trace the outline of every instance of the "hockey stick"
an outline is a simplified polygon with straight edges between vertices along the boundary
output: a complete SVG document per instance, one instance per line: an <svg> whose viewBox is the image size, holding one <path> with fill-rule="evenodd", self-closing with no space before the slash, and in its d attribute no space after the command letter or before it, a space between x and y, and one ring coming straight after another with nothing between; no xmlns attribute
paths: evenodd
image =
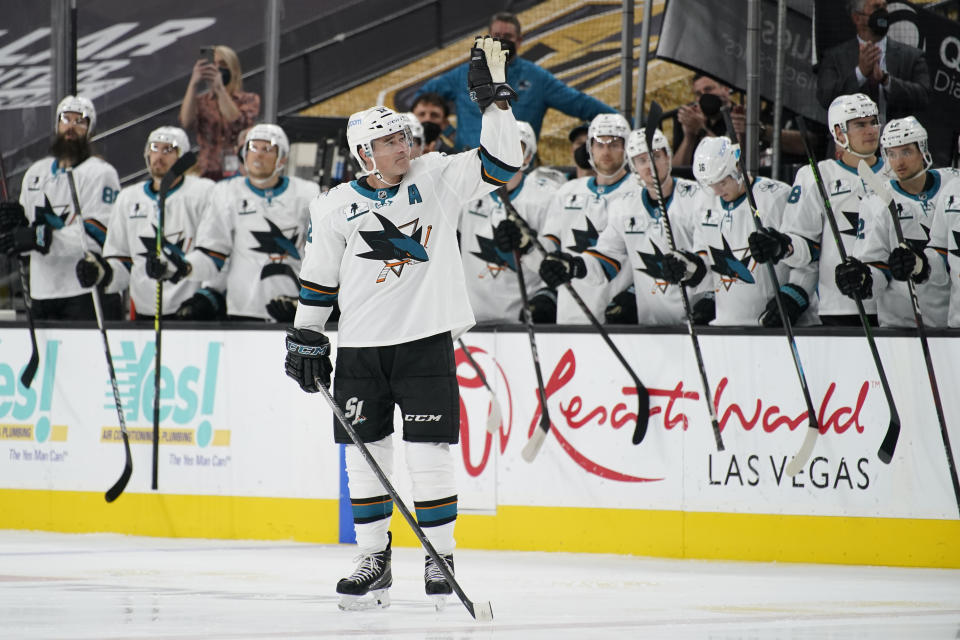
<svg viewBox="0 0 960 640"><path fill-rule="evenodd" d="M681 282L680 290L688 328L701 380L704 396L710 416L714 436L718 451L724 451L724 446L714 404L696 331L686 286ZM654 159L653 138L662 117L662 108L657 101L652 101L647 117L645 128L645 134L649 160L651 166L656 189L658 207L663 220L669 246L673 252L677 249L669 217L663 196L659 173Z"/></svg>
<svg viewBox="0 0 960 640"><path fill-rule="evenodd" d="M487 418L486 427L488 433L495 433L502 422L502 412L497 398L492 388L488 383L482 370L474 359L467 346L460 337L458 342L469 363L475 371L480 380L489 393L489 401L491 405L491 411Z"/></svg>
<svg viewBox="0 0 960 640"><path fill-rule="evenodd" d="M877 454L880 460L885 463L890 463L897 444L901 428L900 419L885 372L863 303L859 296L855 296L854 300L856 304L859 316L881 383L890 413L890 419L886 433ZM803 143L819 194L824 205L824 211L837 247L841 262L847 262L847 254L844 247L842 237L814 155L809 145L805 119L798 114L797 121Z"/></svg>
<svg viewBox="0 0 960 640"><path fill-rule="evenodd" d="M32 310L32 304L24 258L18 255L16 258L19 278L21 283L24 305L27 317L32 349L31 355L24 369L20 379L23 386L29 388L36 373L39 365L39 352ZM2 200L9 201L9 194L2 154L2 145L0 145L0 189L2 189Z"/></svg>
<svg viewBox="0 0 960 640"><path fill-rule="evenodd" d="M520 251L515 249L513 253L522 303L522 312L527 333L538 386L537 390L540 404L540 421L539 428L535 430L521 452L522 458L528 462L532 462L535 458L543 444L551 426L547 404L547 398L544 387L542 372L539 359L532 314L529 307L529 302L522 268ZM505 203L509 200L509 195L504 187L503 192L497 192Z"/></svg>
<svg viewBox="0 0 960 640"><path fill-rule="evenodd" d="M819 426L800 358L790 319L786 313L780 294L780 286L775 267L770 261L765 264L775 289L774 297L791 351L794 363L808 412L809 427L801 447L786 467L786 473L791 477L797 474L805 465L811 454L819 433ZM760 232L762 225L752 187L752 181L743 164L742 155L737 154L737 163L746 187L746 193L755 229ZM730 136L736 135L731 119L729 107L723 107L722 112L726 128ZM738 151L740 145L737 141Z"/></svg>
<svg viewBox="0 0 960 640"><path fill-rule="evenodd" d="M960 484L950 442L943 408L924 324L918 298L913 280L908 276L907 282L914 314L918 336L920 340L941 433L958 509L960 511ZM863 181L883 201L891 215L893 226L899 245L906 248L898 211L891 192L884 183L869 167L862 159L858 166L858 174Z"/></svg>
<svg viewBox="0 0 960 640"><path fill-rule="evenodd" d="M104 327L101 301L98 286L94 285L91 290L97 325L102 338L107 365L125 451L125 465L120 477L115 484L106 491L105 498L108 503L114 502L124 490L131 476L133 465L127 430L115 371L106 331ZM67 167L66 172L75 212L80 222L80 238L81 248L85 255L87 251L86 234L85 224L74 179L72 167Z"/></svg>
<svg viewBox="0 0 960 640"><path fill-rule="evenodd" d="M649 392L617 347L612 341L607 332L595 317L570 282L566 282L564 286L594 327L633 380L638 397L638 410L636 424L632 440L634 446L641 443L646 434L649 418ZM537 251L544 257L548 254L534 231L520 215L510 201L505 187L500 187L496 192L503 202L507 211L508 216L523 228L530 237Z"/></svg>
<svg viewBox="0 0 960 640"><path fill-rule="evenodd" d="M492 607L489 601L475 603L468 598L444 560L438 554L382 470L339 407L327 388L318 378L314 382L333 412L337 420L345 430L350 438L392 499L412 530L465 607L475 620L487 622L493 620Z"/></svg>
<svg viewBox="0 0 960 640"><path fill-rule="evenodd" d="M161 352L162 326L162 304L163 278L158 278L156 282L156 292L154 322L155 340L155 363L153 413L152 474L150 487L154 490L158 490L158 480L160 425L159 415L160 410ZM188 150L174 163L161 180L158 192L158 213L156 231L156 257L160 260L163 256L162 250L164 235L163 231L164 225L166 198L169 191L173 185L184 173L188 169L196 163L196 155L193 150Z"/></svg>

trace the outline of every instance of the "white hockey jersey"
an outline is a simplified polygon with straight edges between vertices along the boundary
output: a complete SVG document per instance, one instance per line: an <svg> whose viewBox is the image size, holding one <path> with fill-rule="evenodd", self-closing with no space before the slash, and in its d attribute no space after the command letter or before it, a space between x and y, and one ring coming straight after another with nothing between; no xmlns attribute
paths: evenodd
<svg viewBox="0 0 960 640"><path fill-rule="evenodd" d="M798 172L784 212L781 232L790 235L794 251L782 261L792 268L804 268L814 262L818 269L817 287L820 315L856 315L858 311L854 301L841 293L836 286L835 270L840 261L840 254L825 212L825 208L818 190L812 169L804 165ZM832 159L819 162L818 166L846 253L850 256L858 231L860 203L867 189L857 174L857 168ZM876 314L876 300L868 299L863 301L867 314ZM872 168L875 173L881 174L885 167L881 159ZM807 290L812 300L814 291Z"/></svg>
<svg viewBox="0 0 960 640"><path fill-rule="evenodd" d="M942 189L938 196L930 232L930 242L926 251L927 256L931 263L931 270L940 266L933 263L937 262L942 263L949 281L949 300L947 326L954 328L960 327L960 180L950 180Z"/></svg>
<svg viewBox="0 0 960 640"><path fill-rule="evenodd" d="M474 324L456 234L459 211L465 202L478 199L509 181L523 160L513 112L490 106L482 116L481 147L447 157L435 152L413 159L399 186L371 191L357 181L338 185L311 204L311 226L300 276L302 288L294 326L322 331L335 301L339 301L341 315L338 327L339 346L364 347L399 344L450 331L454 340Z"/></svg>
<svg viewBox="0 0 960 640"><path fill-rule="evenodd" d="M609 222L609 208L614 202L639 190L639 184L629 171L618 182L610 185L598 185L595 177L585 177L567 182L555 194L550 204L544 226L541 231L544 247L549 251L561 250L568 253L580 253L594 246ZM612 281L599 286L575 279L571 284L598 321L604 322L604 311L612 297L630 285L630 274L620 273ZM559 287L557 294L557 324L585 324L590 322L565 287Z"/></svg>
<svg viewBox="0 0 960 640"><path fill-rule="evenodd" d="M76 276L76 264L83 256L81 233L86 233L85 241L88 250L97 253L101 252L114 203L120 191L119 179L115 169L100 158L92 157L75 167L73 173L84 222L83 226L75 209L66 173L52 156L48 156L30 166L23 178L20 201L30 222L42 218L55 229L48 255L31 252L30 295L36 299L64 298L88 293L90 289L81 287Z"/></svg>
<svg viewBox="0 0 960 640"><path fill-rule="evenodd" d="M853 256L870 266L873 280L873 296L877 302L878 319L881 326L902 327L914 327L915 323L912 303L907 282L893 279L886 264L890 254L898 244L892 216L886 204L873 193L863 200L860 211L861 229L854 246ZM930 188L915 196L902 190L894 179L890 183L904 239L916 251L923 252L929 243L936 205L944 187L957 180L958 172L953 169L937 169L929 172L933 179ZM934 260L930 262L931 273L928 279L915 287L925 326L946 327L949 293L949 285L943 260Z"/></svg>
<svg viewBox="0 0 960 640"><path fill-rule="evenodd" d="M260 189L251 184L247 177L238 176L216 184L211 192L208 212L201 221L197 234L196 247L187 257L193 268L190 278L210 286L222 269L227 269L226 290L227 311L228 315L260 318L273 321L265 306L276 296L298 296L300 287L297 275L300 268L309 225L309 205L319 194L319 185L296 177L283 177L273 189Z"/></svg>
<svg viewBox="0 0 960 640"><path fill-rule="evenodd" d="M694 248L708 266L707 280L712 278L712 288L716 293L716 319L710 323L716 326L755 326L759 324L759 317L773 297L776 289L766 265L756 264L749 250L748 237L756 229L746 193L729 204L713 193L701 189L698 196L699 217L694 236ZM762 225L780 228L784 207L790 191L789 185L759 176L752 185ZM789 268L781 262L776 265L777 278L781 286L789 281ZM815 317L812 306L801 317L797 324L811 324Z"/></svg>
<svg viewBox="0 0 960 640"><path fill-rule="evenodd" d="M500 222L506 218L506 210L497 193L490 193L480 198L469 202L461 209L459 224L461 253L468 294L475 318L479 322L519 322L522 303L513 253L504 253L497 249L493 236L494 230ZM549 202L558 185L550 179L527 176L510 195L510 201L524 220L536 231L542 230ZM531 261L526 255L521 261L524 267L524 281L529 298L544 285L537 271L538 261Z"/></svg>
<svg viewBox="0 0 960 640"><path fill-rule="evenodd" d="M608 223L594 247L583 252L588 274L586 281L594 285L601 286L614 279L622 269L632 274L637 305L638 325L670 325L683 323L686 318L679 287L664 280L662 276L663 255L671 250L664 222L655 199L651 199L645 188L634 191L610 204ZM684 179L674 179L673 189L665 204L676 245L679 250L691 251L698 214L697 208L699 187L696 182ZM697 298L691 290L691 305Z"/></svg>
<svg viewBox="0 0 960 640"><path fill-rule="evenodd" d="M110 262L113 269L113 279L107 288L108 292L121 292L129 286L130 296L138 315L150 316L155 314L157 281L147 276L145 269L147 256L155 254L159 207L158 196L151 187L151 180L122 188L111 217L103 254ZM169 191L166 198L163 225L163 241L166 246L184 256L195 248L197 230L201 220L205 216L214 182L208 179L187 175L182 182ZM165 282L163 287L162 313L171 314L200 287L198 283L187 278L175 283Z"/></svg>

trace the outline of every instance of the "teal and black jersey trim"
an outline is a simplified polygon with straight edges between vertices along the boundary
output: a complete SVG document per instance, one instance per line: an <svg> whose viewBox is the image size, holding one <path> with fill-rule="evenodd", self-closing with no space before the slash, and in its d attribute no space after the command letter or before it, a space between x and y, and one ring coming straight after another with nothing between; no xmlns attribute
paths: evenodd
<svg viewBox="0 0 960 640"><path fill-rule="evenodd" d="M479 154L481 162L481 176L484 181L499 187L504 185L519 171L519 167L513 167L504 163L493 156L481 145L479 148Z"/></svg>
<svg viewBox="0 0 960 640"><path fill-rule="evenodd" d="M821 251L821 246L820 242L817 242L807 238L800 236L807 244L811 257L811 262L817 261L820 259Z"/></svg>
<svg viewBox="0 0 960 640"><path fill-rule="evenodd" d="M332 287L303 280L301 280L301 286L299 300L302 303L309 306L330 307L336 302L339 290L339 287Z"/></svg>
<svg viewBox="0 0 960 640"><path fill-rule="evenodd" d="M93 219L84 219L84 228L87 235L97 242L99 246L103 246L105 242L107 227L101 223Z"/></svg>
<svg viewBox="0 0 960 640"><path fill-rule="evenodd" d="M544 238L554 243L555 245L554 251L560 250L561 246L561 241L557 236L550 234L545 234Z"/></svg>
<svg viewBox="0 0 960 640"><path fill-rule="evenodd" d="M870 266L877 268L883 275L888 283L892 281L893 277L890 271L890 269L887 263L878 261L866 263Z"/></svg>
<svg viewBox="0 0 960 640"><path fill-rule="evenodd" d="M218 271L222 269L228 256L229 255L203 247L199 247L197 249L212 259Z"/></svg>
<svg viewBox="0 0 960 640"><path fill-rule="evenodd" d="M415 501L414 504L418 523L422 527L435 527L455 521L457 516L457 508L458 500L456 494L449 497L427 501Z"/></svg>
<svg viewBox="0 0 960 640"><path fill-rule="evenodd" d="M388 494L366 498L351 499L351 502L354 524L363 524L375 522L392 516L393 508L393 501Z"/></svg>
<svg viewBox="0 0 960 640"><path fill-rule="evenodd" d="M582 253L596 259L603 268L606 277L608 281L613 280L620 271L621 269L621 263L618 261L592 249L587 249Z"/></svg>
<svg viewBox="0 0 960 640"><path fill-rule="evenodd" d="M105 256L106 259L113 259L118 261L126 268L128 272L132 269L132 258L129 256L112 255L110 256Z"/></svg>

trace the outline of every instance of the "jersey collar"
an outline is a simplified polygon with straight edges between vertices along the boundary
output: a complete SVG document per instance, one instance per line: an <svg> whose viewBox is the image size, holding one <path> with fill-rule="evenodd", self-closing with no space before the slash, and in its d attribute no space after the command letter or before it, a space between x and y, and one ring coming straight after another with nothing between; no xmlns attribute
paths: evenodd
<svg viewBox="0 0 960 640"><path fill-rule="evenodd" d="M247 178L244 179L247 187L257 195L268 200L278 196L285 192L291 182L287 176L282 176L277 186L266 189L262 189L257 187Z"/></svg>
<svg viewBox="0 0 960 640"><path fill-rule="evenodd" d="M645 186L641 185L642 202L649 215L654 219L658 219L661 215L659 207L650 197L648 191ZM673 188L670 194L663 203L664 209L668 208L676 191L676 179L671 177L673 184Z"/></svg>
<svg viewBox="0 0 960 640"><path fill-rule="evenodd" d="M632 173L628 170L621 179L614 183L609 185L597 185L596 176L592 176L587 180L587 185L591 192L598 196L612 192L621 186Z"/></svg>
<svg viewBox="0 0 960 640"><path fill-rule="evenodd" d="M398 192L400 184L388 188L376 189L372 189L360 184L359 180L354 180L349 183L353 189L361 195L371 200L382 202L394 198Z"/></svg>
<svg viewBox="0 0 960 640"><path fill-rule="evenodd" d="M836 162L839 167L855 175L858 175L858 168L848 165L838 158L835 162ZM874 173L880 173L884 168L884 162L881 156L871 168Z"/></svg>
<svg viewBox="0 0 960 640"><path fill-rule="evenodd" d="M722 207L725 211L732 211L741 205L747 198L747 193L746 191L734 201L729 203L718 197L719 200ZM757 184L758 178L755 177L751 185L751 188Z"/></svg>
<svg viewBox="0 0 960 640"><path fill-rule="evenodd" d="M159 194L152 189L152 180L149 179L144 182L143 189L144 193L150 198L157 202ZM185 178L167 192L167 199L180 188L185 182Z"/></svg>
<svg viewBox="0 0 960 640"><path fill-rule="evenodd" d="M933 177L933 183L930 188L916 195L908 193L901 188L897 180L891 180L890 182L894 190L901 195L907 198L920 202L924 202L929 200L935 196L939 190L941 185L941 177L938 171L928 171L926 172Z"/></svg>

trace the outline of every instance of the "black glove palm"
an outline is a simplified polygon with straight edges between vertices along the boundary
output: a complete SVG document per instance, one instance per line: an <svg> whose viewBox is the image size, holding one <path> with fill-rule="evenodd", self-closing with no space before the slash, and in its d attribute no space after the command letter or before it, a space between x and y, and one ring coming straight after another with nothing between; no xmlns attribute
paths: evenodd
<svg viewBox="0 0 960 640"><path fill-rule="evenodd" d="M329 340L324 334L307 329L298 329L291 327L287 329L287 335L285 341L287 352L285 360L285 369L286 375L294 379L305 392L314 393L319 391L317 383L329 388L332 369Z"/></svg>
<svg viewBox="0 0 960 640"><path fill-rule="evenodd" d="M555 288L575 278L583 278L586 274L586 267L582 258L561 252L555 252L546 256L541 263L539 270L539 275L549 287Z"/></svg>
<svg viewBox="0 0 960 640"><path fill-rule="evenodd" d="M771 262L775 264L787 254L791 246L791 238L770 227L763 227L749 235L748 242L750 251L755 261L759 263Z"/></svg>
<svg viewBox="0 0 960 640"><path fill-rule="evenodd" d="M927 258L922 252L916 252L911 248L900 246L892 251L887 261L892 277L899 281L906 281L909 277L917 284L921 284L929 278L931 267Z"/></svg>
<svg viewBox="0 0 960 640"><path fill-rule="evenodd" d="M872 277L869 267L855 258L848 258L846 262L837 265L835 269L835 281L840 292L853 299L859 298L863 300L872 297Z"/></svg>
<svg viewBox="0 0 960 640"><path fill-rule="evenodd" d="M533 247L532 242L529 236L525 234L521 226L512 219L507 218L501 221L494 230L494 240L497 247L500 251L511 254L514 250L518 250L523 254L527 253Z"/></svg>
<svg viewBox="0 0 960 640"><path fill-rule="evenodd" d="M795 324L803 313L809 306L809 298L805 290L795 284L785 284L780 287L779 296L791 325ZM759 318L760 325L764 327L779 327L783 325L776 298L771 298Z"/></svg>
<svg viewBox="0 0 960 640"><path fill-rule="evenodd" d="M266 309L270 316L278 322L292 322L296 314L298 303L298 298L293 296L276 296L266 305Z"/></svg>
<svg viewBox="0 0 960 640"><path fill-rule="evenodd" d="M702 259L694 253L683 251L678 251L665 254L662 265L662 274L665 281L675 284L683 283L688 286L697 286L706 274L706 266Z"/></svg>
<svg viewBox="0 0 960 640"><path fill-rule="evenodd" d="M87 251L83 259L78 261L75 268L76 274L79 284L83 287L92 287L96 285L106 287L112 281L113 270L108 261L99 254Z"/></svg>
<svg viewBox="0 0 960 640"><path fill-rule="evenodd" d="M218 291L207 288L200 288L193 296L182 303L175 313L178 320L188 320L201 321L214 320L222 316L226 306L225 296Z"/></svg>

